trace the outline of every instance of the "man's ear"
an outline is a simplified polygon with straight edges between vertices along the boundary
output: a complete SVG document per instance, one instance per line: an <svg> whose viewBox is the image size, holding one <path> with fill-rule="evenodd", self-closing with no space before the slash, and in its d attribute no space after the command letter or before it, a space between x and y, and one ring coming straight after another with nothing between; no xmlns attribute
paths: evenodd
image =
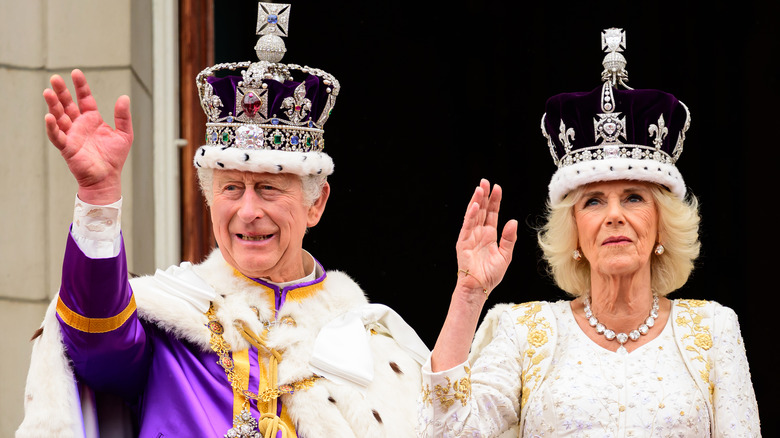
<svg viewBox="0 0 780 438"><path fill-rule="evenodd" d="M308 214L307 227L312 227L316 225L319 221L325 209L326 204L330 193L330 187L328 182L325 182L319 197L309 209Z"/></svg>

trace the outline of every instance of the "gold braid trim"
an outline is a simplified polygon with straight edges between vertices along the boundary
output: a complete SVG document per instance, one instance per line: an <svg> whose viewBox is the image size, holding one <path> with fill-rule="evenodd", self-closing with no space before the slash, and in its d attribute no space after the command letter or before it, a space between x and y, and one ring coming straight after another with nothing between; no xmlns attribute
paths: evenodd
<svg viewBox="0 0 780 438"><path fill-rule="evenodd" d="M278 398L285 394L291 394L297 391L306 390L312 387L319 376L314 376L284 385L278 385L278 364L282 359L281 353L267 346L265 332L262 337L257 335L243 323L236 324L236 327L246 340L261 351L265 349L269 354L269 383L272 387L259 393L255 393L242 386L240 377L236 373L234 361L231 356L231 345L223 339L224 328L215 315L213 302L206 314L208 321L206 325L211 332L210 345L212 349L219 357L218 364L222 366L234 391L243 395L244 401L241 414L235 416L233 423L234 429L245 425L252 427L256 425L266 438L276 437L277 432L282 431L282 437L291 437L295 436L289 428L275 413L277 409ZM263 413L259 421L255 421L251 416L248 409L249 400L271 402L271 413Z"/></svg>
<svg viewBox="0 0 780 438"><path fill-rule="evenodd" d="M117 329L125 323L136 310L136 303L133 295L131 295L129 303L121 313L112 317L104 318L88 318L77 313L67 307L59 296L56 307L57 313L65 324L77 330L88 333L106 333Z"/></svg>

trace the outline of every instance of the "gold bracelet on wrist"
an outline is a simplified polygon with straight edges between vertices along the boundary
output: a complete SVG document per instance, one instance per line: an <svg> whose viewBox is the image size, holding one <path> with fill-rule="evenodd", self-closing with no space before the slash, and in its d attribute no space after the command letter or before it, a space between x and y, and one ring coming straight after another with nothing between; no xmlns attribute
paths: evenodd
<svg viewBox="0 0 780 438"><path fill-rule="evenodd" d="M468 276L472 276L479 283L482 288L484 293L486 297L490 294L489 293L486 288L482 285L482 283L477 277L470 273L468 269L458 269L457 275L458 274L463 273Z"/></svg>

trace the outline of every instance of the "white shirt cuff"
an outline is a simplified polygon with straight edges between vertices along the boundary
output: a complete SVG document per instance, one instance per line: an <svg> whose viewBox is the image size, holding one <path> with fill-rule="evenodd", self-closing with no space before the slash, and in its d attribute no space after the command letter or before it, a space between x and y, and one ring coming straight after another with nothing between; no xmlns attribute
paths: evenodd
<svg viewBox="0 0 780 438"><path fill-rule="evenodd" d="M116 257L121 247L121 211L122 199L108 205L93 205L82 201L76 196L73 221L71 235L81 250L87 257L95 259Z"/></svg>

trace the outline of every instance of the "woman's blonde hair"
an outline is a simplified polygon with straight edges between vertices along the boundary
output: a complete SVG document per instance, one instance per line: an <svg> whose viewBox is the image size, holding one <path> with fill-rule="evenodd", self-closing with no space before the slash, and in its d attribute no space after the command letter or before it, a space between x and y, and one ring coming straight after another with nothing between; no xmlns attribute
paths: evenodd
<svg viewBox="0 0 780 438"><path fill-rule="evenodd" d="M657 207L659 233L662 237L662 244L665 250L662 255L657 255L653 252L651 256L651 289L660 296L664 296L684 285L691 273L700 250L699 233L698 229L700 220L697 197L689 194L684 201L658 185L650 184L651 192ZM544 224L537 232L538 241L548 266L548 271L558 286L571 295L578 296L590 290L591 281L590 263L585 259L576 262L571 255L578 245L578 233L573 211L573 207L582 197L584 190L582 186L571 192L560 202L555 205L547 204Z"/></svg>

